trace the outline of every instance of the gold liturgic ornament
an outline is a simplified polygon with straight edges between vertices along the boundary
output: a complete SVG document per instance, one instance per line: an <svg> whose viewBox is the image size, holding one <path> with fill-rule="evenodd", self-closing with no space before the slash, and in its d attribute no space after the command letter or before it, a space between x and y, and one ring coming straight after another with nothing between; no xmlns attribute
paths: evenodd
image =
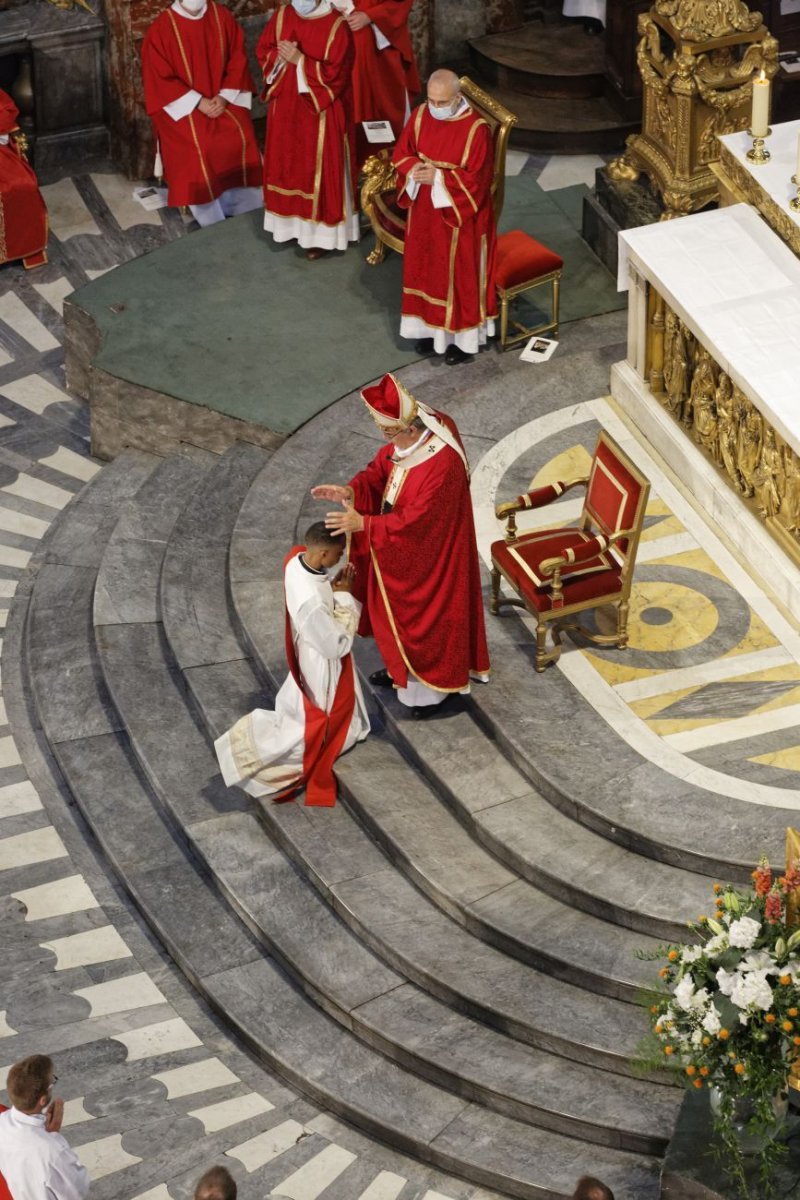
<svg viewBox="0 0 800 1200"><path fill-rule="evenodd" d="M662 199L665 209L662 220L697 211L716 199L719 185L710 165L719 158L718 136L747 129L751 112L753 79L762 72L771 80L778 71L778 44L763 24L760 13L753 13L742 0L656 0L649 12L639 15L637 61L643 84L642 130L628 138L623 155L608 165L610 179L633 181L645 172Z"/></svg>
<svg viewBox="0 0 800 1200"><path fill-rule="evenodd" d="M719 365L653 287L649 291L649 312L646 358L646 375L651 393L682 426L759 517L793 561L800 564L800 458Z"/></svg>

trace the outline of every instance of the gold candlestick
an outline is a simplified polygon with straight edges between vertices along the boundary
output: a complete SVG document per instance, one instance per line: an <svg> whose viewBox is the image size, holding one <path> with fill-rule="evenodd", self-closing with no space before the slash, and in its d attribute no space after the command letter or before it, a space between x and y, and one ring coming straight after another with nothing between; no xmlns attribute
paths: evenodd
<svg viewBox="0 0 800 1200"><path fill-rule="evenodd" d="M797 174L791 175L791 182L797 187L797 194L789 203L789 208L796 212L800 212L800 181Z"/></svg>
<svg viewBox="0 0 800 1200"><path fill-rule="evenodd" d="M747 160L756 165L762 164L770 160L771 156L769 151L764 148L765 137L771 136L772 130L768 127L764 136L757 136L753 134L752 130L748 130L748 136L753 137L753 147L746 153Z"/></svg>

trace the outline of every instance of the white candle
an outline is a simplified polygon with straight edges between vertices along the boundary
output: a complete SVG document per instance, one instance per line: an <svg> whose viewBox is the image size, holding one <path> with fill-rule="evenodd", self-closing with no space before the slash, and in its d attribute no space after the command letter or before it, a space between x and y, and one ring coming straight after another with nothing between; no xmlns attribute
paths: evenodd
<svg viewBox="0 0 800 1200"><path fill-rule="evenodd" d="M766 77L763 69L759 77L753 81L753 90L751 124L751 133L753 137L763 138L767 136L769 125L770 91L770 82Z"/></svg>

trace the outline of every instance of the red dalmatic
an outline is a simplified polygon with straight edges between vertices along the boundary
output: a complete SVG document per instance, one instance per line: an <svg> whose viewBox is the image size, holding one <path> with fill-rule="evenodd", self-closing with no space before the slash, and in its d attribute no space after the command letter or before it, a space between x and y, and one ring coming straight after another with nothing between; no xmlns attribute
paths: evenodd
<svg viewBox="0 0 800 1200"><path fill-rule="evenodd" d="M300 788L305 787L305 806L333 807L336 801L337 788L333 767L344 746L355 706L355 691L352 658L349 653L341 659L341 670L331 711L317 707L309 697L304 687L294 640L290 615L287 605L285 619L285 646L289 670L303 698L305 721L305 743L302 779L285 792L272 798L277 802L290 800ZM289 562L305 550L305 546L295 546L284 560L284 573Z"/></svg>
<svg viewBox="0 0 800 1200"><path fill-rule="evenodd" d="M36 175L17 147L12 138L7 144L0 145L0 263L21 259L27 269L47 263L46 245L48 238L47 210L37 183ZM18 109L9 96L0 89L0 135L7 135L17 128Z"/></svg>
<svg viewBox="0 0 800 1200"><path fill-rule="evenodd" d="M345 182L349 172L350 196L357 194L352 122L352 76L354 51L352 35L342 15L335 11L325 11L318 16L300 17L291 6L279 7L268 23L258 43L257 56L264 73L268 109L264 161L264 184L265 208L280 217L294 217L335 227L349 218L355 209L347 204ZM302 67L309 92L298 91L298 68L292 63L281 65L276 46L281 39L294 42L300 50Z"/></svg>
<svg viewBox="0 0 800 1200"><path fill-rule="evenodd" d="M366 121L389 120L396 140L405 124L408 108L415 100L420 89L420 82L408 28L409 16L414 0L355 0L355 10L367 14L372 24L354 33L355 63L353 78L354 115L359 165L378 148L367 141L359 123ZM378 31L391 43L379 50L374 30Z"/></svg>
<svg viewBox="0 0 800 1200"><path fill-rule="evenodd" d="M359 632L374 635L385 665L396 685L405 687L410 673L433 690L444 692L459 691L469 684L470 672L485 674L489 669L480 575L468 478L464 462L456 451L435 436L407 460L418 464L405 469L398 489L392 487L392 475L403 463L393 464L394 445L383 445L367 468L351 479L356 510L365 515L365 531L352 535L351 554L366 601ZM437 418L460 439L453 420L438 412ZM395 495L390 511L385 511L387 495Z"/></svg>
<svg viewBox="0 0 800 1200"><path fill-rule="evenodd" d="M211 118L196 109L175 122L163 109L192 90L211 100L225 88L251 93L253 86L246 58L242 30L228 9L210 0L201 19L184 18L170 8L161 13L150 26L142 44L142 62L145 98L164 164L170 205L208 204L231 188L259 186L261 170L260 157L249 110L230 102L220 117Z"/></svg>
<svg viewBox="0 0 800 1200"><path fill-rule="evenodd" d="M471 109L450 120L436 120L425 104L416 109L398 141L393 157L399 175L398 204L409 211L404 253L402 315L421 319L426 325L452 333L472 329L497 315L495 280L496 229L491 193L494 170L494 145L489 125ZM423 162L441 169L444 186L452 203L446 207L434 208L431 185L420 185L414 201L406 192L410 170Z"/></svg>

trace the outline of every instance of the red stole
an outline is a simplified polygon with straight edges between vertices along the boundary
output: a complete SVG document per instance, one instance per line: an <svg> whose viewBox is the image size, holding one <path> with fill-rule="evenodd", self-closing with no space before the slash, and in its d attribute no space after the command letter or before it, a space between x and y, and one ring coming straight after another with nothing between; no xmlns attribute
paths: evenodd
<svg viewBox="0 0 800 1200"><path fill-rule="evenodd" d="M286 656L290 672L303 697L305 720L305 743L302 779L286 791L273 798L279 802L291 799L301 787L305 787L305 806L333 807L336 801L337 789L333 766L344 745L355 706L355 692L352 659L349 653L341 660L342 667L332 707L330 712L317 707L305 692L292 632L291 620L287 604L285 616L285 634ZM305 550L305 546L295 546L284 559L284 571L291 560Z"/></svg>

